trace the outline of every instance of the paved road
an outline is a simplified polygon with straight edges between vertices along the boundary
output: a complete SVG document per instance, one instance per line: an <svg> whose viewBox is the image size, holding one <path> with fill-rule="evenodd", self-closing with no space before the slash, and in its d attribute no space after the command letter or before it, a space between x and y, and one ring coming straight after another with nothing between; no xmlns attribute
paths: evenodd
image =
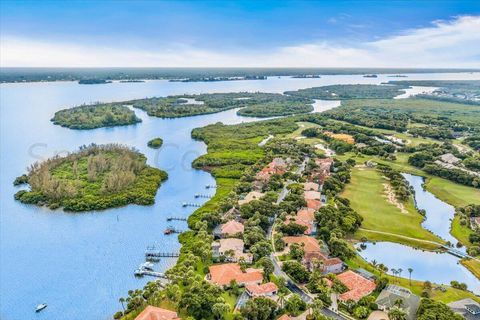
<svg viewBox="0 0 480 320"><path fill-rule="evenodd" d="M291 292L300 296L302 300L309 304L313 302L313 298L299 287L286 273L282 271L274 254L270 254L270 258L273 264L274 268L273 274L277 277L281 277L286 279L286 286ZM294 181L288 180L284 186L277 200L277 204L281 203L284 199L288 193L288 186ZM334 319L343 320L348 319L338 314L337 314L326 308L322 309L322 314L323 314ZM306 157L295 173L299 176L305 169L306 165L309 161L309 157ZM272 246L274 246L272 235L274 223L269 227L267 238L272 240ZM276 221L276 215L273 220Z"/></svg>

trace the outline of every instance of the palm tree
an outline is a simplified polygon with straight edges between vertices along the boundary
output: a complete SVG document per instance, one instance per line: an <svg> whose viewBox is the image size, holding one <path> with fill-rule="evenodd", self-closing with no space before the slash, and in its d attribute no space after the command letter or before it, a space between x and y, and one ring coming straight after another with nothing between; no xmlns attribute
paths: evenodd
<svg viewBox="0 0 480 320"><path fill-rule="evenodd" d="M402 274L403 270L404 269L400 268L397 270L399 274L399 279L401 276L401 272Z"/></svg>
<svg viewBox="0 0 480 320"><path fill-rule="evenodd" d="M374 268L378 267L377 266L377 261L376 260L372 260L371 263Z"/></svg>
<svg viewBox="0 0 480 320"><path fill-rule="evenodd" d="M282 291L279 291L277 295L278 295L278 301L279 303L281 308L285 307L284 306L285 299L286 295L286 293Z"/></svg>
<svg viewBox="0 0 480 320"><path fill-rule="evenodd" d="M412 268L408 268L409 276L409 282L411 288L411 275L413 271L413 269Z"/></svg>
<svg viewBox="0 0 480 320"><path fill-rule="evenodd" d="M403 309L396 307L394 307L390 309L388 313L388 316L390 320L405 320L407 319L407 315L406 313Z"/></svg>
<svg viewBox="0 0 480 320"><path fill-rule="evenodd" d="M122 306L123 312L125 312L124 301L125 303L125 298L121 297L120 299L119 297L119 302L120 302Z"/></svg>

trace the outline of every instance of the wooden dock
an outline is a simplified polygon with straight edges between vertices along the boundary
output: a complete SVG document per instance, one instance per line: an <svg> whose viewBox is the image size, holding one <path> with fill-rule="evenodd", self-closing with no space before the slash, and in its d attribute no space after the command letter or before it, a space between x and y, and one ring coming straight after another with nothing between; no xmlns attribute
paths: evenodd
<svg viewBox="0 0 480 320"><path fill-rule="evenodd" d="M144 269L137 269L136 271L135 269L134 275L137 276L141 277L142 276L146 276L144 275L160 278L166 278L165 274L160 272L152 271Z"/></svg>
<svg viewBox="0 0 480 320"><path fill-rule="evenodd" d="M197 198L205 198L209 199L212 198L212 195L202 194L195 194L194 197Z"/></svg>
<svg viewBox="0 0 480 320"><path fill-rule="evenodd" d="M194 207L201 207L201 205L199 204L193 203L189 203L185 202L181 205L184 207L189 207L187 206Z"/></svg>
<svg viewBox="0 0 480 320"><path fill-rule="evenodd" d="M167 221L187 221L187 218L177 217L167 217Z"/></svg>

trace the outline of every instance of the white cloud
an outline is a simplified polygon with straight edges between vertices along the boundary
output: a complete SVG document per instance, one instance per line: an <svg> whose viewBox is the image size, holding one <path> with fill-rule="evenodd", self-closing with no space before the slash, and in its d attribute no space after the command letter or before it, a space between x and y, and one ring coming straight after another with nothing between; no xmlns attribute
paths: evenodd
<svg viewBox="0 0 480 320"><path fill-rule="evenodd" d="M178 45L162 50L131 49L127 46L115 47L90 46L77 44L54 43L38 40L6 36L2 37L0 44L0 65L4 67L9 66L52 67L58 66L81 67L110 67L114 66L135 67L224 67L232 66L247 67L442 67L446 68L457 67L465 67L476 68L480 67L480 16L462 16L449 21L434 21L430 27L408 30L400 34L368 43L355 43L350 46L342 46L327 42L310 43L284 47L274 48L269 52L259 52L254 50L231 52L223 52L207 49Z"/></svg>

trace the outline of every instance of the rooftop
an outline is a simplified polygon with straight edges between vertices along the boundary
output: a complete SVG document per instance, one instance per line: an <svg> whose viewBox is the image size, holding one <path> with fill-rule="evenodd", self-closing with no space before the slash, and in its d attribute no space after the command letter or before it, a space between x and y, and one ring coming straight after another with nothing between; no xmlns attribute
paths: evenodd
<svg viewBox="0 0 480 320"><path fill-rule="evenodd" d="M305 253L312 252L321 252L321 250L320 246L318 242L314 237L306 236L286 236L282 238L285 243L289 245L293 243L304 244L303 250L304 248Z"/></svg>
<svg viewBox="0 0 480 320"><path fill-rule="evenodd" d="M148 306L134 319L137 320L181 320L178 317L176 312L156 307L152 306Z"/></svg>
<svg viewBox="0 0 480 320"><path fill-rule="evenodd" d="M233 234L243 233L244 231L244 225L241 223L234 220L231 220L221 225L220 229L222 234L235 235Z"/></svg>
<svg viewBox="0 0 480 320"><path fill-rule="evenodd" d="M380 294L376 300L377 304L385 308L390 308L394 306L396 301L400 299L402 302L402 309L406 310L408 320L414 320L421 298L411 293L411 291L405 288L399 286L393 285L388 285Z"/></svg>
<svg viewBox="0 0 480 320"><path fill-rule="evenodd" d="M251 191L242 199L238 201L239 205L247 204L248 203L254 200L256 200L261 199L264 195L263 193L256 191Z"/></svg>
<svg viewBox="0 0 480 320"><path fill-rule="evenodd" d="M210 275L210 281L215 284L220 285L226 285L230 284L231 280L235 280L238 284L255 283L255 282L260 283L263 279L263 274L262 270L258 269L249 268L243 273L240 267L237 263L228 263L226 264L213 265L209 267Z"/></svg>
<svg viewBox="0 0 480 320"><path fill-rule="evenodd" d="M270 294L279 290L276 284L272 282L267 283L259 285L257 284L252 284L246 285L246 290L253 295L258 296L269 294Z"/></svg>
<svg viewBox="0 0 480 320"><path fill-rule="evenodd" d="M376 287L375 283L350 270L345 272L338 275L337 279L345 285L348 289L350 290L340 295L340 299L344 301L348 300L352 300L356 301L360 300L364 296L370 294Z"/></svg>

